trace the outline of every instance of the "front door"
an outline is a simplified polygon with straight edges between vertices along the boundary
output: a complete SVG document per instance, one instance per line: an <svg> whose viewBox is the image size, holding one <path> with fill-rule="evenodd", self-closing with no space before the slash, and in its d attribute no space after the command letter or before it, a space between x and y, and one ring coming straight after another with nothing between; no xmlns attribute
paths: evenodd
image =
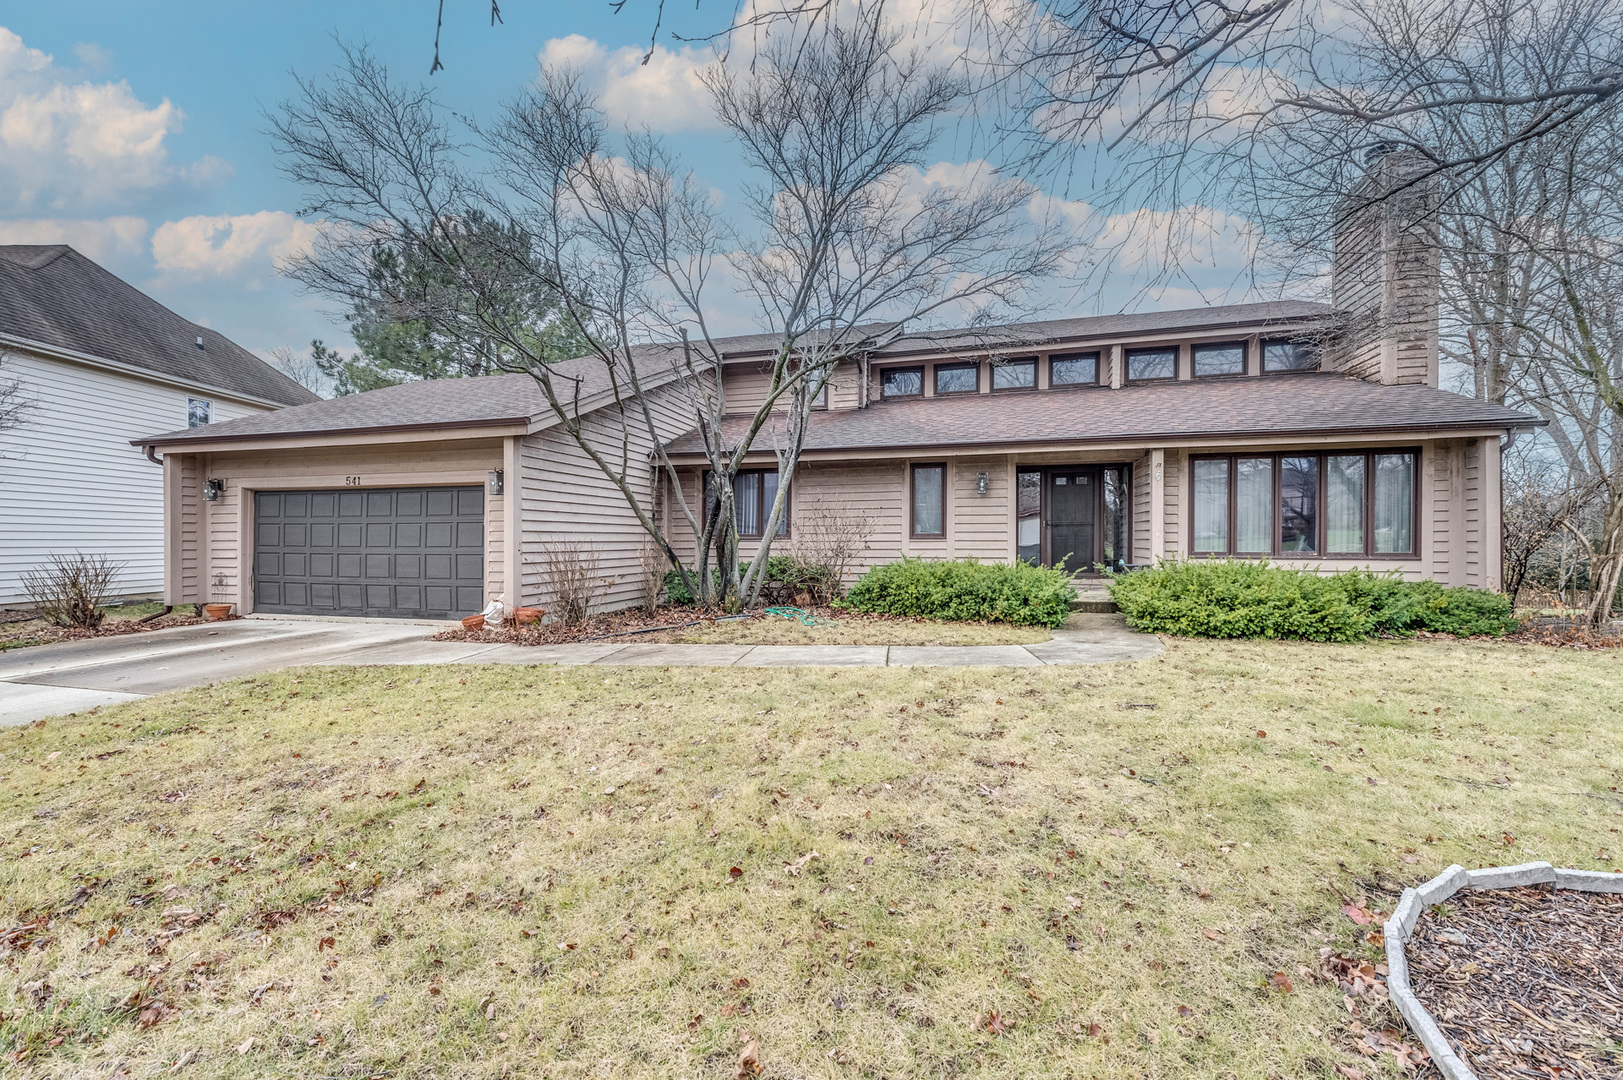
<svg viewBox="0 0 1623 1080"><path fill-rule="evenodd" d="M1096 524L1099 501L1099 468L1053 468L1047 471L1048 535L1049 564L1074 572L1089 569L1098 561Z"/></svg>

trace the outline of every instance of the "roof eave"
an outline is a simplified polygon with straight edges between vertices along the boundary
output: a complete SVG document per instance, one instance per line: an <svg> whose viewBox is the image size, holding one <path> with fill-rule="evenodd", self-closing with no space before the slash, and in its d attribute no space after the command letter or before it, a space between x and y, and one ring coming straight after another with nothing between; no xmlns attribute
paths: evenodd
<svg viewBox="0 0 1623 1080"><path fill-rule="evenodd" d="M211 384L186 380L141 366L84 353L64 347L0 332L0 346L38 354L46 357L103 369L190 391L203 391L211 395L249 404L260 405L272 410L293 407L314 402L291 403L274 400Z"/></svg>
<svg viewBox="0 0 1623 1080"><path fill-rule="evenodd" d="M466 433L478 431L481 435L504 436L527 433L530 429L530 416L522 415L516 417L408 424L355 426L312 430L240 433L219 433L203 436L188 436L178 431L129 441L132 446L168 452L183 452L192 447L217 449L224 444L248 443L261 444L283 441L290 442L326 438L332 439L417 432L448 431L460 432L462 438L477 437Z"/></svg>

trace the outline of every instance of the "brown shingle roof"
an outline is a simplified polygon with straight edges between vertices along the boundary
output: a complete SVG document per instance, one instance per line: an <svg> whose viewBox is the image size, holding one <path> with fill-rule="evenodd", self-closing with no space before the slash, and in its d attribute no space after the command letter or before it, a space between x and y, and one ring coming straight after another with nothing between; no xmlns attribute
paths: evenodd
<svg viewBox="0 0 1623 1080"><path fill-rule="evenodd" d="M864 410L836 410L812 413L805 444L806 451L898 449L920 450L969 446L1009 446L1062 442L1079 443L1220 436L1310 435L1379 432L1426 433L1453 429L1526 427L1543 423L1537 417L1444 391L1417 385L1384 385L1332 374L1297 374L1144 384L1120 389L1090 388L975 395L939 400L882 401ZM694 433L670 443L672 454L702 453L702 444ZM740 416L725 423L724 433L734 436L750 419Z"/></svg>
<svg viewBox="0 0 1623 1080"><path fill-rule="evenodd" d="M0 245L0 334L140 368L188 383L279 404L296 405L317 400L317 396L217 332L190 322L66 245Z"/></svg>
<svg viewBox="0 0 1623 1080"><path fill-rule="evenodd" d="M194 442L206 440L333 434L361 431L522 423L551 415L545 400L527 374L409 383L262 415L143 438L138 444ZM1053 320L990 328L937 331L911 335L874 352L877 358L956 349L1029 348L1045 343L1162 331L1177 332L1320 319L1332 312L1326 305L1290 301L1165 312ZM751 357L776 347L776 335L756 334L714 339L713 345L727 357ZM554 371L581 373L583 398L607 388L603 364L590 358L559 364ZM674 357L673 345L642 345L644 384L664 379L669 369L657 359L661 353ZM878 324L863 329L878 335L886 328Z"/></svg>

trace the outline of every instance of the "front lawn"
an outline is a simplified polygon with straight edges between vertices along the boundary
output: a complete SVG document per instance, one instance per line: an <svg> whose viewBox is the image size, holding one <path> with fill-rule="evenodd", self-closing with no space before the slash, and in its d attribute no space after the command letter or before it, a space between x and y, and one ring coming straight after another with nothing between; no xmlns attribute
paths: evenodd
<svg viewBox="0 0 1623 1080"><path fill-rule="evenodd" d="M733 1077L743 1042L757 1038L765 1077L1371 1077L1397 1074L1390 1007L1333 981L1381 955L1367 936L1398 890L1448 866L1526 861L1611 870L1623 852L1623 684L1612 656L1482 642L1396 641L1356 646L1174 641L1157 660L1082 668L745 670L468 667L304 670L146 701L0 734L0 1050L12 1075L51 1077Z"/></svg>

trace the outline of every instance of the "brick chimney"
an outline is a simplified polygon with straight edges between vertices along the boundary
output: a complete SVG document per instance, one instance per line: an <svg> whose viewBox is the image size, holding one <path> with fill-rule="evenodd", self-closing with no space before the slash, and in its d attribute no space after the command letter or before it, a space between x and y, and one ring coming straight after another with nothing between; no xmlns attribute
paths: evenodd
<svg viewBox="0 0 1623 1080"><path fill-rule="evenodd" d="M1344 318L1338 342L1326 351L1326 367L1357 377L1386 384L1412 383L1439 386L1438 319L1439 264L1436 232L1437 178L1421 178L1430 164L1415 152L1380 143L1365 153L1366 171L1337 209L1332 276L1333 302Z"/></svg>

